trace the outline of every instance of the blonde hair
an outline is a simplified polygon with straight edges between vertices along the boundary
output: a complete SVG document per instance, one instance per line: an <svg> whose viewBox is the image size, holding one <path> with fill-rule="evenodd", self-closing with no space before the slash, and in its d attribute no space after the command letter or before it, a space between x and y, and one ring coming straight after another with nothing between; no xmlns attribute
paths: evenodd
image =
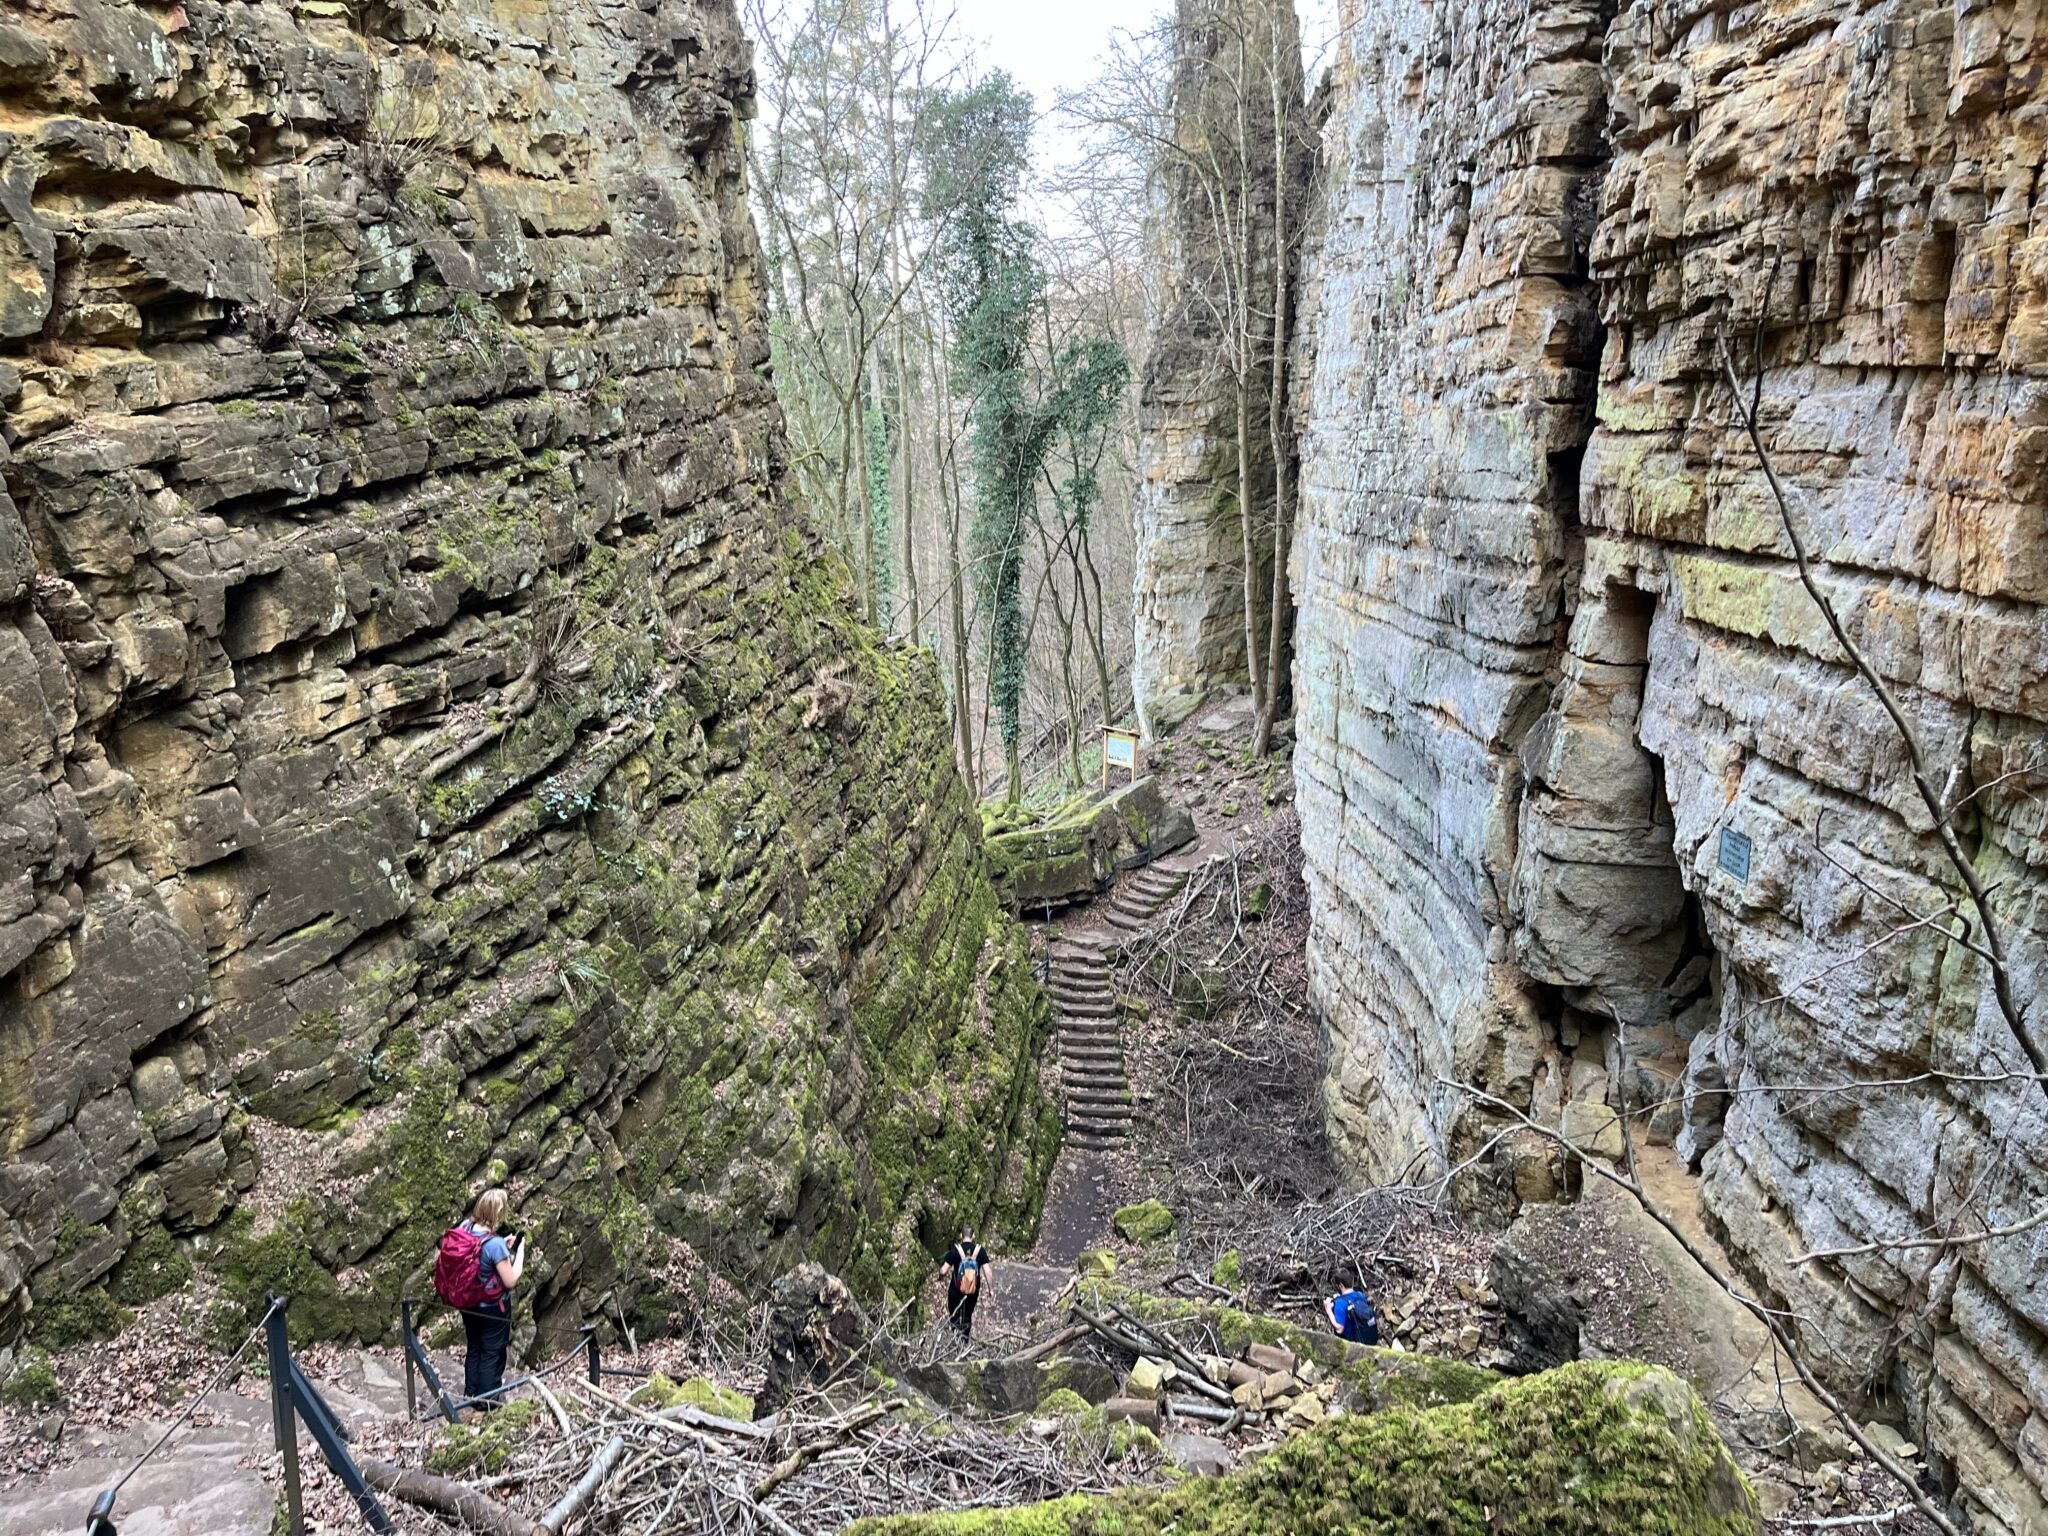
<svg viewBox="0 0 2048 1536"><path fill-rule="evenodd" d="M505 1219L509 1206L509 1198L503 1189L495 1187L487 1190L477 1198L473 1210L473 1219L479 1226L494 1229Z"/></svg>

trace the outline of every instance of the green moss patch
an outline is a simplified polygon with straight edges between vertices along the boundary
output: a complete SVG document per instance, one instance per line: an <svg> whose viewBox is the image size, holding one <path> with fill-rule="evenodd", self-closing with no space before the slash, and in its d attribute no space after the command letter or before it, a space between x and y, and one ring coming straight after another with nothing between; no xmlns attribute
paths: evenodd
<svg viewBox="0 0 2048 1536"><path fill-rule="evenodd" d="M1468 1403L1333 1418L1248 1468L1218 1479L1187 1481L1165 1490L1137 1489L1010 1510L892 1517L849 1527L860 1536L1240 1536L1683 1536L1754 1536L1761 1528L1752 1496L1692 1389L1667 1371L1634 1363L1580 1362L1540 1376L1505 1383Z"/></svg>
<svg viewBox="0 0 2048 1536"><path fill-rule="evenodd" d="M31 1340L44 1349L59 1350L87 1342L114 1336L133 1321L133 1314L113 1300L105 1285L94 1285L73 1294L39 1298L30 1314L28 1334Z"/></svg>
<svg viewBox="0 0 2048 1536"><path fill-rule="evenodd" d="M693 1377L679 1383L657 1372L648 1382L633 1393L628 1401L637 1406L664 1409L686 1404L723 1417L751 1423L754 1413L754 1400L750 1396L722 1386L704 1377Z"/></svg>
<svg viewBox="0 0 2048 1536"><path fill-rule="evenodd" d="M527 1433L540 1409L532 1400L518 1400L481 1417L479 1423L447 1426L441 1443L428 1454L425 1465L429 1471L449 1475L477 1472L490 1473L500 1469Z"/></svg>
<svg viewBox="0 0 2048 1536"><path fill-rule="evenodd" d="M1114 1213L1113 1226L1118 1235L1140 1246L1146 1246L1171 1236L1178 1225L1174 1213L1156 1198L1120 1208Z"/></svg>
<svg viewBox="0 0 2048 1536"><path fill-rule="evenodd" d="M16 1407L56 1406L63 1401L62 1388L46 1356L36 1352L29 1352L23 1356L6 1376L0 1379L0 1403Z"/></svg>

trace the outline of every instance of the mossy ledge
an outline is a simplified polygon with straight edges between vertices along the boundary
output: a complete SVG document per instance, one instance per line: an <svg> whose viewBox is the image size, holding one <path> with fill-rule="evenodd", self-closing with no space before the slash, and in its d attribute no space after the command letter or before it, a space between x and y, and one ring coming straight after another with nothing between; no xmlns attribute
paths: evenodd
<svg viewBox="0 0 2048 1536"><path fill-rule="evenodd" d="M1335 1417L1253 1465L1223 1478L1003 1510L899 1516L854 1524L848 1536L1355 1536L1756 1536L1761 1527L1753 1497L1691 1388L1668 1371L1635 1363L1579 1362L1542 1375L1506 1382L1466 1403Z"/></svg>

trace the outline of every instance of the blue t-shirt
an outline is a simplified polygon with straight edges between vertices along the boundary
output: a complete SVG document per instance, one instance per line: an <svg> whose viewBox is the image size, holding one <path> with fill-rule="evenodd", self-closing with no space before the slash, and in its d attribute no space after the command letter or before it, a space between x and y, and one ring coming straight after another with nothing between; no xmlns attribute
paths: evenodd
<svg viewBox="0 0 2048 1536"><path fill-rule="evenodd" d="M1364 1292L1354 1289L1341 1294L1334 1300L1332 1308L1343 1338L1355 1342L1373 1344L1378 1342L1379 1332L1375 1313L1369 1299Z"/></svg>
<svg viewBox="0 0 2048 1536"><path fill-rule="evenodd" d="M479 1255L479 1277L493 1292L484 1305L488 1307L504 1305L507 1299L503 1284L496 1273L496 1265L510 1258L510 1247L502 1237L494 1233L484 1236ZM481 1229L469 1222L470 1230L481 1233Z"/></svg>

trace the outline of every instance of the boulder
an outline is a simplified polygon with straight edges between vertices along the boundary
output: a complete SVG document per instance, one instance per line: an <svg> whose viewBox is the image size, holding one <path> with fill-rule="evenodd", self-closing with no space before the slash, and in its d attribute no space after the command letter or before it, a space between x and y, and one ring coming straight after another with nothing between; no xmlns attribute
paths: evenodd
<svg viewBox="0 0 2048 1536"><path fill-rule="evenodd" d="M1087 900L1106 886L1115 873L1140 866L1185 846L1195 836L1192 816L1185 808L1167 800L1154 779L1148 777L1104 794L1078 796L1036 820L1019 822L1012 807L992 806L984 809L986 845L999 891L1015 911L1032 912Z"/></svg>
<svg viewBox="0 0 2048 1536"><path fill-rule="evenodd" d="M1147 1246L1172 1235L1177 1225L1173 1212L1154 1197L1141 1203L1121 1207L1113 1215L1113 1227L1118 1235L1139 1246Z"/></svg>

